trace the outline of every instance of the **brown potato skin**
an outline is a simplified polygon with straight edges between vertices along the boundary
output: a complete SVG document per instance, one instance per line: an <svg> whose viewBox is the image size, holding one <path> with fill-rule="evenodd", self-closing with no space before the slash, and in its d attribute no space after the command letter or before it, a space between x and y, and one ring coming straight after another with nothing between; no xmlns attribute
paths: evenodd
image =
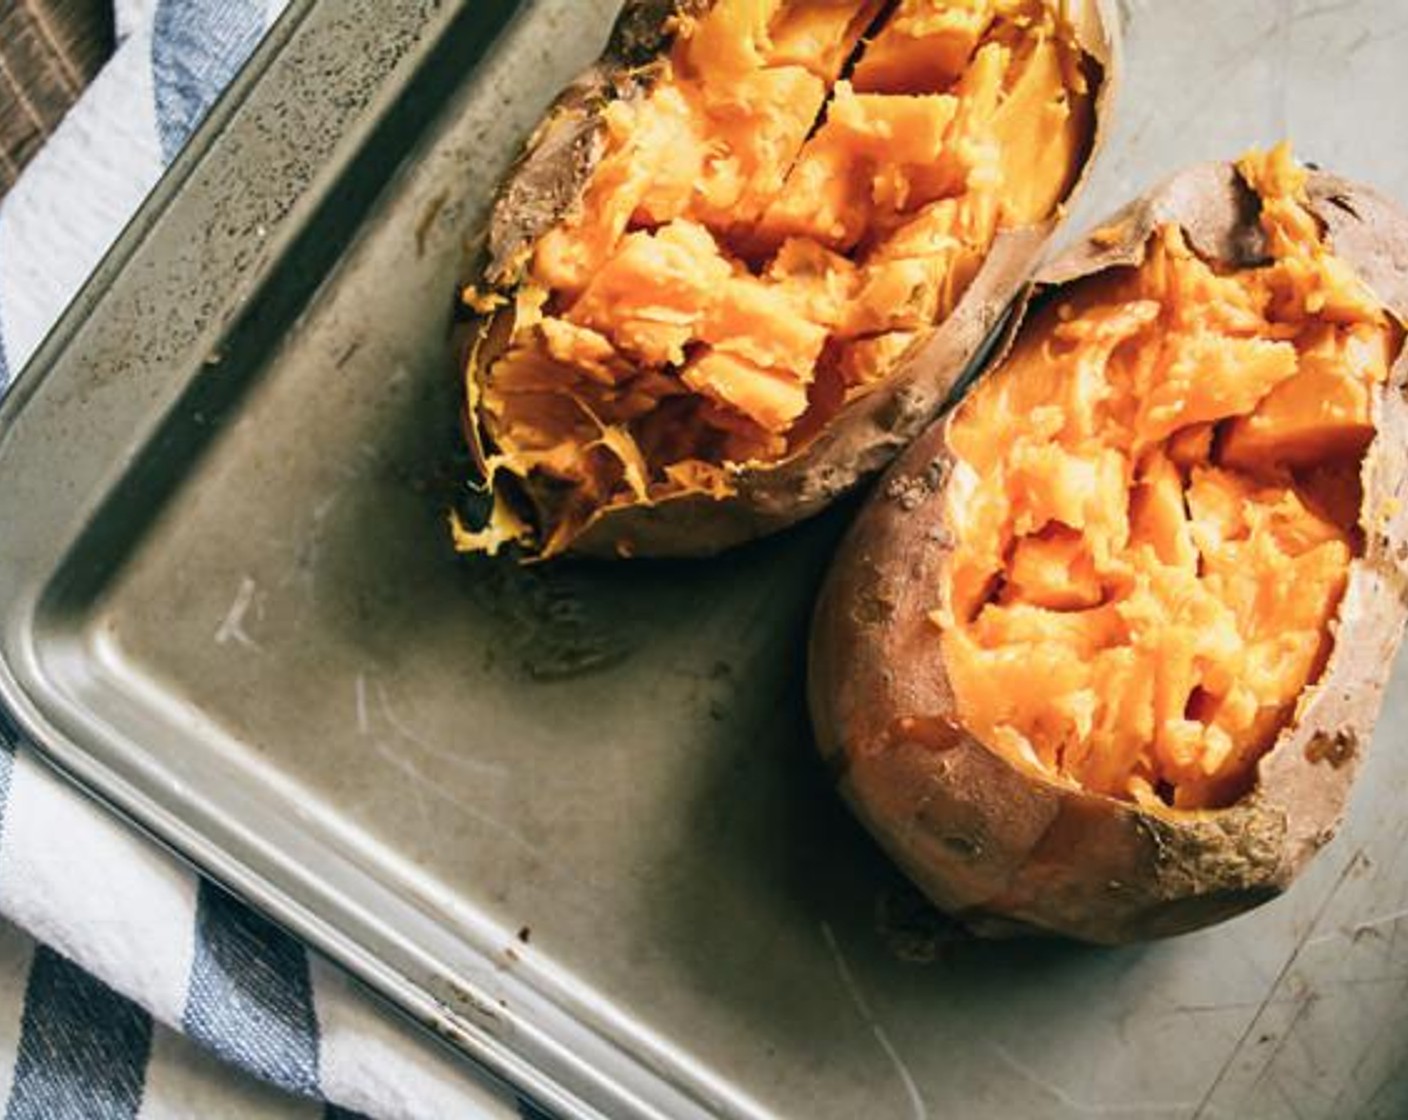
<svg viewBox="0 0 1408 1120"><path fill-rule="evenodd" d="M884 478L844 541L818 603L811 637L809 695L817 744L843 796L885 849L935 903L984 936L1040 931L1108 945L1173 935L1216 923L1276 896L1334 833L1363 748L1368 744L1408 609L1408 350L1405 346L1377 400L1376 437L1365 458L1364 553L1352 563L1331 660L1307 702L1259 765L1255 790L1235 806L1216 811L1150 811L1119 800L1057 785L1013 765L959 727L936 628L929 618L954 541L943 514L944 486L949 474L948 419L938 421L910 447ZM1142 260L1149 233L1162 222L1180 222L1200 252L1231 265L1257 260L1261 243L1254 197L1229 164L1194 167L1163 184L1042 270L1020 306L1005 338L1014 338L1032 298L1079 278ZM1316 172L1308 183L1313 206L1334 246L1400 322L1408 322L1408 220L1374 191Z"/></svg>
<svg viewBox="0 0 1408 1120"><path fill-rule="evenodd" d="M951 316L915 345L880 387L847 406L817 438L784 461L743 471L736 479L737 494L721 500L696 493L602 511L572 543L570 552L598 556L683 557L710 555L784 528L814 514L888 464L934 418L1027 279L1064 214L1060 213L1042 224L1001 231L983 265ZM511 291L520 279L530 246L575 207L601 154L600 112L610 99L643 95L650 87L656 64L672 44L668 21L676 14L706 11L714 0L627 0L603 57L564 91L535 132L522 159L506 179L491 214L483 279L499 291ZM1083 0L1077 6L1076 33L1083 48L1100 69L1091 148L1067 202L1079 191L1102 143L1110 113L1118 67L1118 22L1109 0ZM462 360L472 373L498 356L494 338L506 338L513 312L472 319L462 337ZM483 432L467 408L463 420L470 447L482 468L486 456Z"/></svg>

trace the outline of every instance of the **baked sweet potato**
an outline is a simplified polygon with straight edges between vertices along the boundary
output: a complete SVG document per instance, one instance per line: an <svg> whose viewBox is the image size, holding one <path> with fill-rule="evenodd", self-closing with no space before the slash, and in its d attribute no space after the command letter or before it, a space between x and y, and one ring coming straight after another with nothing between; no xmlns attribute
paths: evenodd
<svg viewBox="0 0 1408 1120"><path fill-rule="evenodd" d="M631 0L602 59L560 97L506 182L491 215L486 267L463 297L474 315L465 362L465 428L493 509L484 526L454 525L462 550L493 552L512 541L526 559L565 553L692 555L714 552L806 517L888 462L931 419L1024 280L1093 155L1110 90L1112 39L1099 0Z"/></svg>
<svg viewBox="0 0 1408 1120"><path fill-rule="evenodd" d="M1106 944L1176 934L1230 917L1278 894L1332 834L1376 718L1408 603L1408 412L1403 324L1408 321L1408 221L1372 190L1296 166L1284 148L1178 174L1040 272L994 360L965 399L900 457L845 540L818 605L811 645L810 700L819 747L858 816L932 900L981 934L1041 930Z"/></svg>

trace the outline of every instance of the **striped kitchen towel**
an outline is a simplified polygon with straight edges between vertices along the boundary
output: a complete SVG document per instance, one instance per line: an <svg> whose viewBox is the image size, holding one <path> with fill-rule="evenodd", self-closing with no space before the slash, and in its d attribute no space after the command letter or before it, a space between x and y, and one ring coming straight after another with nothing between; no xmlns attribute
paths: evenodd
<svg viewBox="0 0 1408 1120"><path fill-rule="evenodd" d="M410 1030L292 938L191 872L56 778L12 731L0 724L0 913L0 1040L0 1095L7 1120L358 1116L382 1118L507 1117L534 1113L434 1044ZM118 52L0 206L0 389L6 388L274 18L286 0L118 0Z"/></svg>

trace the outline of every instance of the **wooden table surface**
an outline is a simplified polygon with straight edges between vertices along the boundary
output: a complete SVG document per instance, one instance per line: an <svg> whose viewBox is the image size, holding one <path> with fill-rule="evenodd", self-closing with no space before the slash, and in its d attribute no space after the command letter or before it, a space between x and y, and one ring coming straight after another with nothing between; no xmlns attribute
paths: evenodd
<svg viewBox="0 0 1408 1120"><path fill-rule="evenodd" d="M0 0L0 195L12 185L22 167L36 153L113 49L114 31L110 0Z"/></svg>

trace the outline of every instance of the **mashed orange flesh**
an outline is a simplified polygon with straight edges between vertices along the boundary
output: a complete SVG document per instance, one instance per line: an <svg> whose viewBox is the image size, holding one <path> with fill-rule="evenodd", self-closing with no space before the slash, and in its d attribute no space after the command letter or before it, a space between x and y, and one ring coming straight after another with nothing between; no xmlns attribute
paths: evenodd
<svg viewBox="0 0 1408 1120"><path fill-rule="evenodd" d="M1151 238L1144 264L1081 281L1039 312L1005 362L960 406L950 433L956 461L950 509L956 542L936 618L960 719L978 738L1018 762L1110 796L1192 809L1227 805L1252 787L1255 768L1324 666L1359 535L1360 470L1374 430L1372 401L1401 345L1400 332L1343 262L1332 255L1304 201L1305 177L1284 148L1244 158L1241 175L1259 195L1269 257L1265 265L1233 271L1211 267L1193 251L1178 226L1161 227Z"/></svg>
<svg viewBox="0 0 1408 1120"><path fill-rule="evenodd" d="M1092 82L1058 0L719 0L703 17L679 19L674 47L644 96L614 101L604 109L605 149L578 208L536 243L514 302L515 323L506 347L470 388L496 480L529 480L536 531L509 515L484 534L461 534L466 547L495 547L503 535L532 537L543 555L562 549L598 511L695 490L725 497L739 468L781 460L811 437L847 402L885 378L917 336L946 318L978 270L999 229L1045 220L1067 194L1091 140ZM503 298L471 289L466 298L479 308Z"/></svg>

